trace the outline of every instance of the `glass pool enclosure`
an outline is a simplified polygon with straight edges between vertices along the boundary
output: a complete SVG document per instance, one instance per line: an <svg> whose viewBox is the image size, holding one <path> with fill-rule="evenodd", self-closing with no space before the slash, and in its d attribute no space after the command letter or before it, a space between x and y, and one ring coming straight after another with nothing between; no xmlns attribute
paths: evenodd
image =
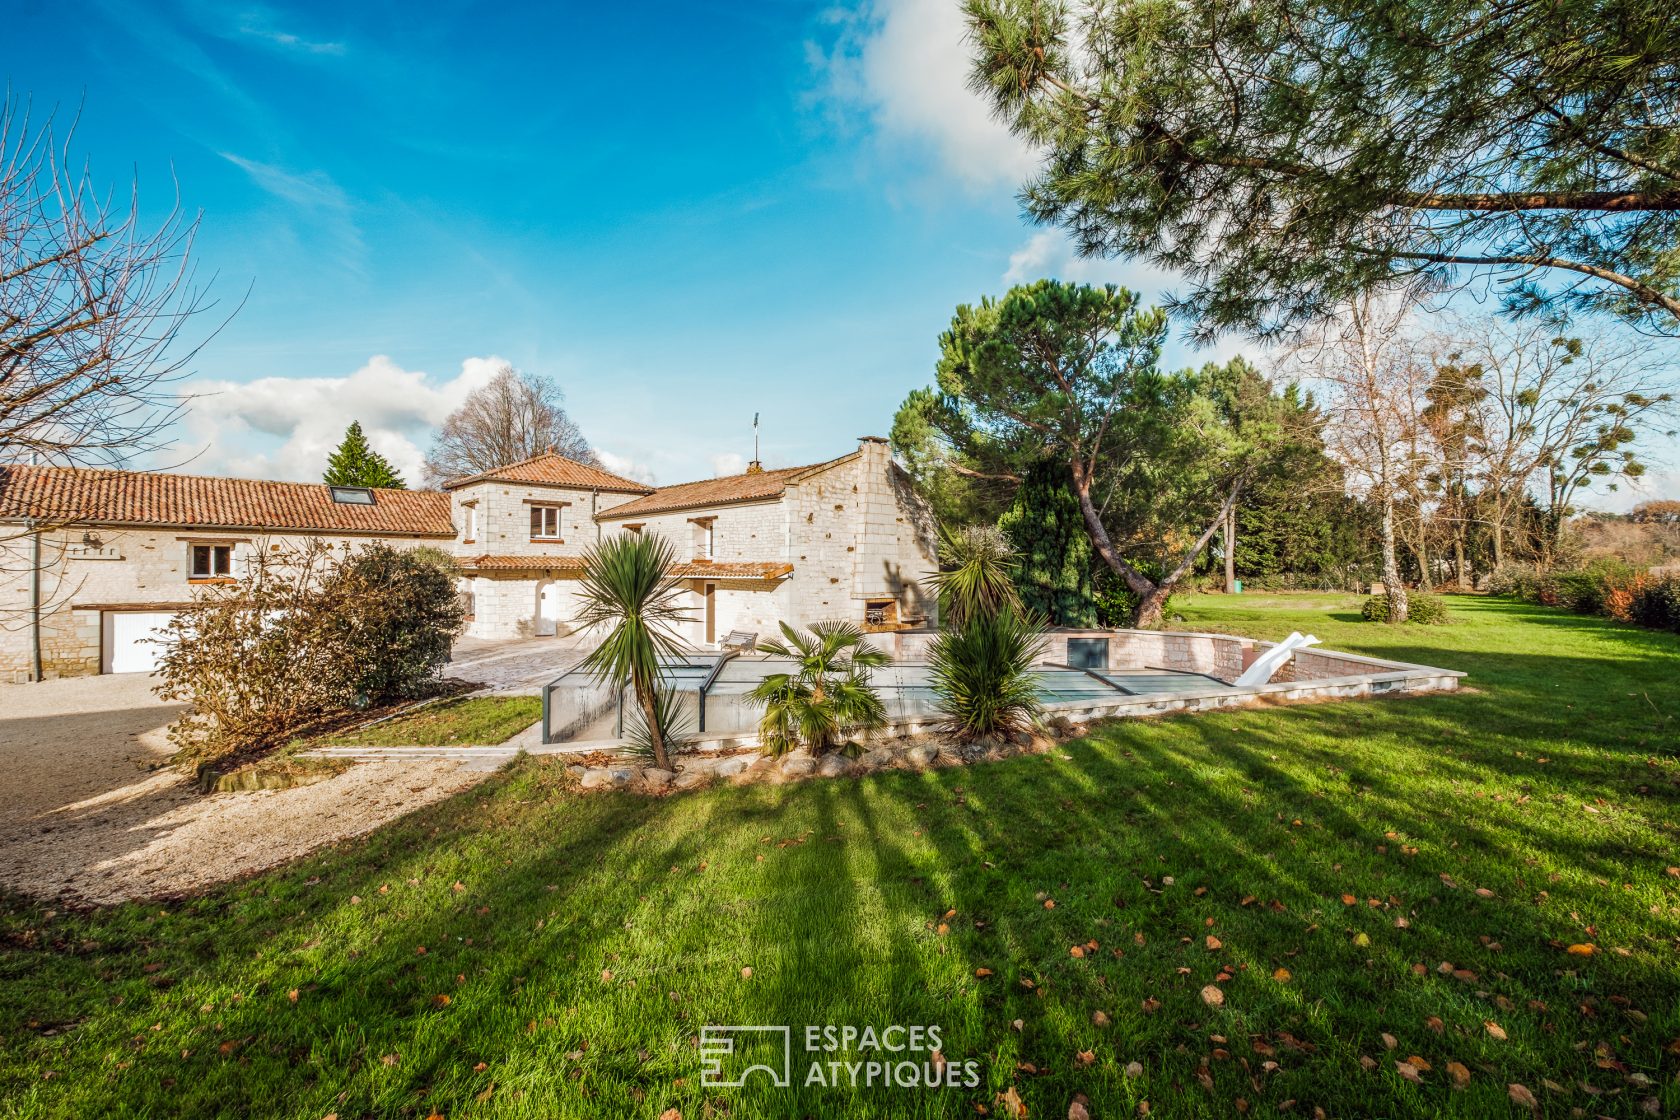
<svg viewBox="0 0 1680 1120"><path fill-rule="evenodd" d="M795 671L795 661L763 654L704 651L668 659L665 664L666 682L674 693L690 733L708 738L751 733L755 731L763 709L747 700L749 692L768 675ZM579 743L622 739L640 720L633 693L598 683L585 670L573 669L544 687L544 743ZM1199 689L1230 687L1208 677L1156 669L1103 670L1043 665L1034 670L1041 699L1047 704L1111 699L1123 695L1182 692L1190 681ZM938 700L931 686L929 666L925 662L896 661L871 673L871 684L883 700L889 722L925 720L938 716Z"/></svg>

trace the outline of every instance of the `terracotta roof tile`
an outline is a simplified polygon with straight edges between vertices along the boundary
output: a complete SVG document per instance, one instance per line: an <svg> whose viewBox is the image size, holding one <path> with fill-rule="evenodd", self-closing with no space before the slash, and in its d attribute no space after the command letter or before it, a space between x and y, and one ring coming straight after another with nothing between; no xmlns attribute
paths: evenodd
<svg viewBox="0 0 1680 1120"><path fill-rule="evenodd" d="M726 561L691 561L679 563L673 567L671 574L683 578L750 579L776 579L792 573L792 564L777 562ZM582 573L584 565L580 556L541 555L486 555L463 557L456 562L467 571L561 571Z"/></svg>
<svg viewBox="0 0 1680 1120"><path fill-rule="evenodd" d="M805 475L837 464L858 454L854 453L817 464L727 476L658 488L644 496L602 511L595 516L597 520L618 520L685 509L772 499L781 496L788 485Z"/></svg>
<svg viewBox="0 0 1680 1120"><path fill-rule="evenodd" d="M0 519L38 518L54 523L142 525L268 531L303 531L454 538L449 495L434 491L376 489L373 505L335 504L325 485L116 470L0 465Z"/></svg>
<svg viewBox="0 0 1680 1120"><path fill-rule="evenodd" d="M521 461L505 465L480 474L450 481L444 485L444 490L453 490L476 482L499 481L558 486L587 490L599 490L619 493L648 494L654 488L552 452L546 452Z"/></svg>

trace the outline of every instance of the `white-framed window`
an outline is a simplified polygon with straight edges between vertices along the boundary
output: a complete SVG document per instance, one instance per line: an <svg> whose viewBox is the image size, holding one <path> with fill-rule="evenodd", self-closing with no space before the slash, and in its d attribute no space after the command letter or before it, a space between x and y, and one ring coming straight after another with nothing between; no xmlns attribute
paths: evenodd
<svg viewBox="0 0 1680 1120"><path fill-rule="evenodd" d="M465 541L475 541L478 535L478 510L476 505L464 507L466 524Z"/></svg>
<svg viewBox="0 0 1680 1120"><path fill-rule="evenodd" d="M189 544L189 579L205 579L232 578L232 555L233 549L231 545L205 544Z"/></svg>
<svg viewBox="0 0 1680 1120"><path fill-rule="evenodd" d="M532 505L530 509L531 516L530 535L533 540L560 540L562 506Z"/></svg>
<svg viewBox="0 0 1680 1120"><path fill-rule="evenodd" d="M693 519L693 545L695 558L708 560L715 559L715 519L709 518Z"/></svg>

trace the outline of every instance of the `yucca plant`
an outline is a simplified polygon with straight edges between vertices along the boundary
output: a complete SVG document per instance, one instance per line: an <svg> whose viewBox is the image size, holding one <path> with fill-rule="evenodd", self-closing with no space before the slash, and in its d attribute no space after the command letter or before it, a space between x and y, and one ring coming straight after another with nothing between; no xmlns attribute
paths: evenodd
<svg viewBox="0 0 1680 1120"><path fill-rule="evenodd" d="M664 686L663 661L682 652L684 645L675 627L692 619L680 604L681 582L668 574L677 563L675 549L666 538L656 535L627 534L608 538L585 552L578 621L582 627L607 627L605 638L580 664L596 681L633 689L647 737L647 747L658 767L670 770L665 728L659 713L659 694Z"/></svg>
<svg viewBox="0 0 1680 1120"><path fill-rule="evenodd" d="M962 626L941 632L932 643L929 656L932 685L947 718L946 730L961 741L1024 730L1042 710L1031 668L1044 650L1042 626L1010 605L991 613L971 616Z"/></svg>
<svg viewBox="0 0 1680 1120"><path fill-rule="evenodd" d="M627 752L646 764L661 765L654 745L656 730L667 759L672 755L691 748L697 720L694 709L683 704L683 695L673 688L661 686L655 690L653 707L656 718L651 725L645 713L639 710L630 714L625 722L624 737Z"/></svg>
<svg viewBox="0 0 1680 1120"><path fill-rule="evenodd" d="M943 619L949 626L960 627L971 618L995 612L1007 606L1019 608L1020 602L1012 579L1016 554L1006 537L992 525L967 526L956 531L942 530L938 553L941 569L929 578L939 600Z"/></svg>
<svg viewBox="0 0 1680 1120"><path fill-rule="evenodd" d="M768 675L749 694L749 699L765 708L760 724L761 745L766 754L781 755L804 745L815 755L822 755L841 740L886 723L886 707L869 683L872 670L890 663L889 655L868 645L862 630L850 622L829 622L812 625L808 633L780 623L785 640L760 642L759 651L797 661L795 672Z"/></svg>

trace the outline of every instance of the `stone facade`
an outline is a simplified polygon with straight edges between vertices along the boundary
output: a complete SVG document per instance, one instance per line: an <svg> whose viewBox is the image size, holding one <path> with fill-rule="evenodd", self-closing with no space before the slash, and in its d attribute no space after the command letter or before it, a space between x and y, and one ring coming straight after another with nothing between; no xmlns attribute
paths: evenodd
<svg viewBox="0 0 1680 1120"><path fill-rule="evenodd" d="M62 472L62 477L115 493L130 524L95 518L55 521L74 528L42 533L40 637L43 676L83 675L109 668L114 614L177 611L191 603L197 583L189 574L192 544L231 545L235 564L253 550L282 549L314 538L344 549L360 543L431 544L454 553L463 570L460 588L469 598L469 636L492 639L569 634L575 629L583 553L605 535L635 531L663 534L676 545L692 618L683 636L699 648L715 643L733 631L773 635L778 624L880 618L883 630L932 618L933 608L918 581L936 567L933 519L880 439L868 438L854 452L824 464L710 480L698 486L715 500L632 518L612 512L638 500L658 505L665 492L693 492L697 483L660 490L550 454L452 484L443 493L378 491L367 506L325 504L326 487L120 472ZM8 500L27 512L37 497L15 498L23 471L39 486L45 469L21 468L0 494L0 682L28 679L32 669L30 538L19 514L8 515ZM235 519L259 520L271 509L291 518L286 525L392 524L395 517L413 533L230 529ZM553 509L533 534L532 507Z"/></svg>
<svg viewBox="0 0 1680 1120"><path fill-rule="evenodd" d="M494 537L460 549L464 556L482 547L502 568L477 570L462 586L474 596L471 636L492 639L571 632L579 570L565 565L602 536L629 533L663 536L675 545L687 593L688 622L682 636L698 648L712 646L734 631L773 636L783 620L797 626L833 619L867 624L872 612L884 615L883 629L931 622L936 607L919 582L937 567L935 525L930 511L916 495L882 439L866 437L854 454L787 474L772 495L753 488L752 475L716 480L714 500L644 513L634 511L659 501L661 490L639 498L604 493L571 495L575 508L594 508L592 531L551 544L521 540L519 526L506 512L540 499L514 485L490 482L473 487L481 524ZM745 500L729 500L728 491L735 480L752 493ZM739 565L762 568L774 574L742 576ZM465 526L464 501L457 497L457 523Z"/></svg>

